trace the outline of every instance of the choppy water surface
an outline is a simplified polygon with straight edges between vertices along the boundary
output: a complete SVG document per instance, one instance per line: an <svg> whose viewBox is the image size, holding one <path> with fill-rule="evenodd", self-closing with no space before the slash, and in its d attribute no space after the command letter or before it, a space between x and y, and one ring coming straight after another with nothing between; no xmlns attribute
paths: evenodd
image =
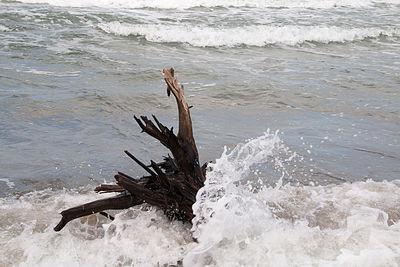
<svg viewBox="0 0 400 267"><path fill-rule="evenodd" d="M92 1L25 0L21 1L0 1L0 242L0 265L51 265L55 262L68 266L170 264L182 261L185 266L235 266L351 265L360 266L400 265L399 191L400 165L400 2L396 0L307 0L303 1L201 0L180 1L142 0ZM133 120L133 114L155 115L167 125L176 125L177 114L174 100L166 97L161 68L174 66L191 105L196 139L202 161L214 160L215 164L194 208L197 216L193 226L167 222L161 211L135 209L121 212L112 223L94 216L85 223L74 222L58 235L52 231L60 210L97 198L88 190L99 182L110 181L117 169L139 176L143 172L122 154L126 148L143 160L158 159L167 152L158 143L141 133ZM191 234L195 235L200 243L191 243Z"/></svg>

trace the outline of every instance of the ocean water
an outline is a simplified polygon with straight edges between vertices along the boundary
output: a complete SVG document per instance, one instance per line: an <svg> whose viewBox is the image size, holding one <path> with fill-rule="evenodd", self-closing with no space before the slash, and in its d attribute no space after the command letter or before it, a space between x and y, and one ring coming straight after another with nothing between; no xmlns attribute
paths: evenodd
<svg viewBox="0 0 400 267"><path fill-rule="evenodd" d="M121 0L22 0L0 1L0 266L400 266L400 0ZM193 208L196 215L192 225L168 220L160 209L145 206L114 213L114 222L94 215L70 223L59 234L53 231L61 210L103 197L91 191L98 183L111 182L117 170L139 177L144 172L123 155L123 149L128 150L144 161L159 160L168 152L153 139L141 133L132 115L155 115L166 125L177 127L177 113L174 100L167 97L161 71L164 67L174 67L190 104L196 141L202 162L211 161L205 186L200 190Z"/></svg>

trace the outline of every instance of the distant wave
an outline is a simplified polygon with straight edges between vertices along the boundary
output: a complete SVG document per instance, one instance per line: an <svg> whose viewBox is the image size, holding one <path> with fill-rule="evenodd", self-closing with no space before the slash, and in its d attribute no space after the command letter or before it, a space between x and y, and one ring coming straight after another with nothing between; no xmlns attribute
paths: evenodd
<svg viewBox="0 0 400 267"><path fill-rule="evenodd" d="M2 25L0 25L0 32L5 32L10 31L10 29Z"/></svg>
<svg viewBox="0 0 400 267"><path fill-rule="evenodd" d="M242 45L257 46L262 47L262 46L278 44L291 45L301 44L307 42L329 43L332 42L345 42L362 40L368 38L376 38L380 36L398 36L400 32L398 29L387 30L375 28L354 28L350 29L333 26L269 26L263 25L221 29L207 27L203 28L199 27L147 24L143 25L133 24L124 24L119 22L100 23L98 27L108 33L125 36L142 36L147 40L152 42L167 43L171 42L182 43L187 43L194 46L202 47L237 46Z"/></svg>
<svg viewBox="0 0 400 267"><path fill-rule="evenodd" d="M358 7L364 7L379 3L400 4L400 0L167 0L137 0L133 1L129 0L71 0L67 1L61 0L19 0L19 2L28 3L42 3L59 6L82 7L90 7L94 6L98 7L127 8L150 8L173 9L185 9L195 7L218 7L216 6L229 7L278 7L297 8L295 7L306 8L330 8L339 6Z"/></svg>

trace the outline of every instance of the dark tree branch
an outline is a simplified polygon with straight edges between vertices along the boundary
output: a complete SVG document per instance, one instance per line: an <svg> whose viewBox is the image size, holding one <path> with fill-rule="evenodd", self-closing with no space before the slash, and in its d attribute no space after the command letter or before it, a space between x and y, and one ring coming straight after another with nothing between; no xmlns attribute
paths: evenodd
<svg viewBox="0 0 400 267"><path fill-rule="evenodd" d="M117 185L115 185L101 184L101 185L96 187L94 190L95 192L102 193L120 192L126 191L125 190L125 189Z"/></svg>
<svg viewBox="0 0 400 267"><path fill-rule="evenodd" d="M124 152L139 165L149 173L150 175L155 177L156 175L155 173L144 164L135 157L130 153L126 150Z"/></svg>
<svg viewBox="0 0 400 267"><path fill-rule="evenodd" d="M55 231L59 231L70 221L74 219L89 215L106 210L121 209L125 209L143 203L134 197L129 193L122 193L122 194L109 198L99 200L88 203L75 207L66 210L61 212L62 218L58 225L54 229Z"/></svg>
<svg viewBox="0 0 400 267"><path fill-rule="evenodd" d="M200 167L199 158L194 138L189 108L184 95L184 86L179 86L173 69L163 69L167 86L167 95L173 94L176 100L179 116L179 130L177 136L173 132L173 128L168 129L152 114L155 124L145 116L134 117L142 131L160 141L171 152L173 157L167 155L162 162L157 163L152 160L150 166L146 165L126 150L126 154L150 175L136 179L124 173L120 172L114 176L118 185L99 185L94 191L102 193L123 192L117 196L92 202L76 207L61 212L62 218L60 222L54 229L59 232L70 220L95 213L99 213L112 219L104 210L113 209L124 209L136 205L147 203L164 209L169 218L176 218L189 221L194 217L192 206L196 200L196 195L198 191L204 184L206 169L206 164Z"/></svg>

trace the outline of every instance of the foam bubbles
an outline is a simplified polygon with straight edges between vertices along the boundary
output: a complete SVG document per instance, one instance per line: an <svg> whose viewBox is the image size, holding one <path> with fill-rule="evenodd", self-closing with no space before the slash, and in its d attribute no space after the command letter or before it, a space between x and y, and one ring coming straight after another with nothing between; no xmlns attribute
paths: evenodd
<svg viewBox="0 0 400 267"><path fill-rule="evenodd" d="M176 264L192 241L189 230L189 225L178 222L170 222L161 211L150 208L125 210L117 214L115 220L111 222L102 216L93 215L79 220L72 221L60 232L56 233L52 230L61 216L57 213L66 208L105 197L102 195L97 195L91 192L75 192L71 191L53 192L49 190L30 193L19 198L10 197L0 198L0 266L95 266L154 266L158 264Z"/></svg>
<svg viewBox="0 0 400 267"><path fill-rule="evenodd" d="M328 43L333 42L340 42L357 41L369 38L376 38L380 36L397 36L400 34L399 30L395 29L361 28L352 28L348 29L335 26L296 26L292 25L280 26L272 26L262 25L220 29L221 28L203 27L195 27L172 25L142 24L128 24L115 21L108 23L102 23L98 25L99 28L108 33L125 36L132 35L142 37L151 42L168 43L187 43L194 46L202 47L237 46L241 45L256 46L262 47L262 46L279 44L290 45L296 45L308 42Z"/></svg>
<svg viewBox="0 0 400 267"><path fill-rule="evenodd" d="M400 181L388 182L376 182L372 181L313 187L305 186L278 185L274 187L264 187L253 193L247 185L240 182L252 165L273 160L275 156L283 147L278 135L267 134L244 144L240 144L230 153L225 152L212 166L214 171L208 173L206 185L198 192L198 199L194 206L195 216L193 230L199 242L185 257L184 264L188 266L277 266L292 266L297 264L306 265L341 266L349 264L353 266L380 266L385 265L394 266L400 263L400 205Z"/></svg>
<svg viewBox="0 0 400 267"><path fill-rule="evenodd" d="M10 31L12 30L6 27L7 26L0 25L0 32L5 32Z"/></svg>
<svg viewBox="0 0 400 267"><path fill-rule="evenodd" d="M207 224L214 226L201 228L198 237L199 245L187 254L183 262L189 266L202 266L207 263L213 266L231 266L237 263L250 266L274 266L277 262L281 266L291 266L301 263L308 266L316 265L331 266L395 266L399 264L400 246L399 202L400 182L377 182L369 181L351 184L311 187L295 187L287 185L281 188L265 188L262 192L246 197L241 197L240 205L220 207L209 212L215 213ZM231 191L226 194L232 198L236 198L235 192Z"/></svg>
<svg viewBox="0 0 400 267"><path fill-rule="evenodd" d="M295 186L279 183L275 186L262 186L254 191L246 182L247 176L256 168L265 164L275 166L277 171L284 171L285 166L293 157L277 133L268 133L240 144L230 151L226 149L207 174L205 186L199 191L194 208L195 216L191 234L189 225L178 222L169 222L162 211L149 207L133 208L114 214L116 219L112 222L101 216L94 215L70 222L60 233L52 230L60 218L58 212L66 208L105 197L83 189L79 192L71 190L57 191L47 190L29 193L19 197L0 197L0 265L39 266L153 266L183 262L184 266L291 266L299 264L309 266L395 266L400 264L400 180L389 182L378 182L370 181L322 186ZM192 233L198 239L197 243L192 241Z"/></svg>
<svg viewBox="0 0 400 267"><path fill-rule="evenodd" d="M184 0L138 0L134 1L126 0L72 0L68 1L58 0L19 0L19 2L28 3L43 3L57 6L80 7L89 7L120 8L149 8L172 9L186 9L196 7L237 7L274 8L279 8L283 7L290 8L334 8L339 6L354 7L367 7L372 5L376 2L394 4L399 4L399 0L294 0L296 1L288 0Z"/></svg>
<svg viewBox="0 0 400 267"><path fill-rule="evenodd" d="M0 182L4 182L9 189L14 188L15 185L16 184L8 179L4 178L0 178Z"/></svg>

